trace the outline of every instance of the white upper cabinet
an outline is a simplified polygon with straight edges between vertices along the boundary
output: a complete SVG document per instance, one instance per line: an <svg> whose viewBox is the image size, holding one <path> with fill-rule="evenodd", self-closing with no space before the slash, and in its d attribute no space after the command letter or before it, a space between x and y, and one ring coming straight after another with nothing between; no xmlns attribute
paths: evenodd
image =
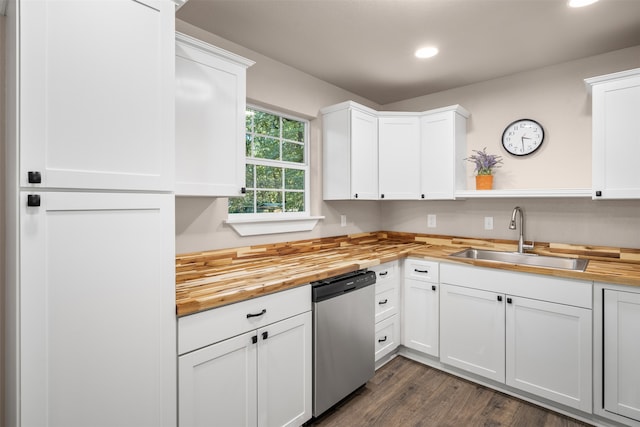
<svg viewBox="0 0 640 427"><path fill-rule="evenodd" d="M597 199L623 199L640 198L640 176L637 171L637 160L640 156L640 121L637 114L640 109L640 68L585 80L592 93L593 146L592 153L592 198Z"/></svg>
<svg viewBox="0 0 640 427"><path fill-rule="evenodd" d="M466 121L470 115L468 111L458 105L425 112L421 118L421 191L420 198L425 199L454 199L456 190L466 187L466 170L463 159L466 155Z"/></svg>
<svg viewBox="0 0 640 427"><path fill-rule="evenodd" d="M378 120L376 111L349 101L322 110L323 134L323 200L338 200L353 199L374 200L378 199Z"/></svg>
<svg viewBox="0 0 640 427"><path fill-rule="evenodd" d="M466 185L466 171L463 160L466 154L466 123L469 113L459 105L421 112L378 112L349 101L322 109L324 158L323 162L324 200L362 199L377 200L455 199L455 192Z"/></svg>
<svg viewBox="0 0 640 427"><path fill-rule="evenodd" d="M176 117L176 178L175 191L177 195L204 196L241 196L245 181L245 120L246 98L246 69L255 62L177 32L175 65L176 69L175 113Z"/></svg>
<svg viewBox="0 0 640 427"><path fill-rule="evenodd" d="M378 120L379 180L380 199L418 199L420 195L420 175L421 171L420 156L420 119L416 114L396 113L382 113Z"/></svg>
<svg viewBox="0 0 640 427"><path fill-rule="evenodd" d="M21 187L29 187L171 191L173 187L174 97L174 4L169 1L152 0L90 1L42 1L22 0L19 7L16 43L9 50L17 49L19 79L17 89L20 156L19 178Z"/></svg>

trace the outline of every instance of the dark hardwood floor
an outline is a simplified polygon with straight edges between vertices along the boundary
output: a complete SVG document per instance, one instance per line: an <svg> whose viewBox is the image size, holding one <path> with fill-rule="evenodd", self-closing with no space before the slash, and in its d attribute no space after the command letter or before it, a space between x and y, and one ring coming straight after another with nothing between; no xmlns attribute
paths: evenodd
<svg viewBox="0 0 640 427"><path fill-rule="evenodd" d="M456 427L479 426L583 427L589 425L495 391L399 356L388 363L377 371L373 379L365 386L334 408L319 418L311 421L308 425L318 427L353 427L366 426L389 427Z"/></svg>

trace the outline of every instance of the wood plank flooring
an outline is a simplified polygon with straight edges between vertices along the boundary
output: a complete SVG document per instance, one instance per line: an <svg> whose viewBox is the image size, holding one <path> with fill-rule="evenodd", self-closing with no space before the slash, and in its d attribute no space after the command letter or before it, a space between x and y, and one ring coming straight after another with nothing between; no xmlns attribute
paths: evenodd
<svg viewBox="0 0 640 427"><path fill-rule="evenodd" d="M584 427L589 425L484 387L402 357L398 356L377 371L373 379L365 386L327 413L306 425L317 427L463 427L471 426L566 427Z"/></svg>

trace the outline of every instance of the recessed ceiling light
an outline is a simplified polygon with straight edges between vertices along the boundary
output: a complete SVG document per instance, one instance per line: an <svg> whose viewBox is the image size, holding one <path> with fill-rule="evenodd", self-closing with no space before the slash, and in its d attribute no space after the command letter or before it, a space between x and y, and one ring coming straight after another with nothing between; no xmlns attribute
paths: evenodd
<svg viewBox="0 0 640 427"><path fill-rule="evenodd" d="M438 54L439 50L435 47L424 47L426 48L421 48L417 50L416 49L415 56L418 58L429 58L434 56Z"/></svg>
<svg viewBox="0 0 640 427"><path fill-rule="evenodd" d="M599 0L568 0L568 4L570 7L574 7L574 8L587 6L592 4L598 1Z"/></svg>

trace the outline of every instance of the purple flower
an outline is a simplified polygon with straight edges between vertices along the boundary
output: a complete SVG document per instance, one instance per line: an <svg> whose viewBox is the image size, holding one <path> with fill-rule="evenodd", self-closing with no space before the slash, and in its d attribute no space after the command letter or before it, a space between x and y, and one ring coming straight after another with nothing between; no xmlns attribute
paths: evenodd
<svg viewBox="0 0 640 427"><path fill-rule="evenodd" d="M486 146L482 151L478 150L472 150L473 154L467 158L463 159L475 164L474 172L478 175L493 175L493 169L501 166L502 162L502 156L498 155L488 154L486 152Z"/></svg>

